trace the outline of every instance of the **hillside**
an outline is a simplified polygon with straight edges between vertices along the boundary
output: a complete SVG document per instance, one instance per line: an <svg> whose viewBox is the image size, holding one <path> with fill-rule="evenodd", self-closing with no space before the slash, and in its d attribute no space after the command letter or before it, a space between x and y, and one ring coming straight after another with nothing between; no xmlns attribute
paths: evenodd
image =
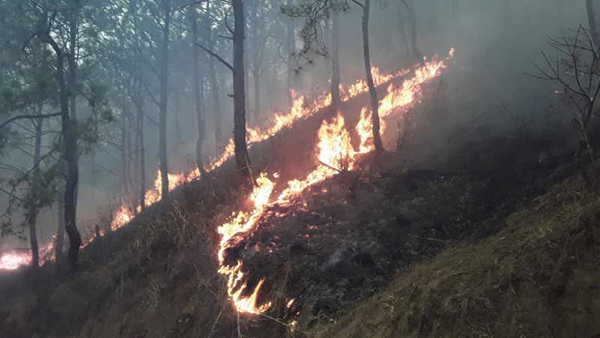
<svg viewBox="0 0 600 338"><path fill-rule="evenodd" d="M256 303L266 308L258 314L237 313L229 300L227 280L218 272L220 239L216 228L230 221L238 210L250 210L249 191L239 184L231 163L172 192L169 205L156 205L124 227L94 241L82 251L82 270L74 273L53 264L46 264L35 279L28 270L4 275L0 281L3 301L0 307L0 331L3 337L18 338L123 337L140 338L163 337L469 337L572 337L591 337L600 332L596 322L598 263L596 258L598 196L595 187L585 187L570 154L538 160L538 150L528 138L505 137L502 148L497 147L498 137L480 138L476 148L466 137L455 145L457 151L434 154L420 161L410 161L422 153L423 143L417 139L401 152L355 154L347 169L335 169L327 179L308 185L286 203L268 204L253 230L235 237L225 251L225 267L242 262L246 287L239 290L242 296L255 296ZM336 120L335 113L325 109L251 148L255 176L278 177L282 182L303 177L320 165L316 158L320 129ZM345 126L356 125L367 99L364 94L343 105ZM425 123L420 131L425 135L438 131ZM357 142L359 128L349 128L353 144ZM278 194L286 189L278 184L274 189Z"/></svg>

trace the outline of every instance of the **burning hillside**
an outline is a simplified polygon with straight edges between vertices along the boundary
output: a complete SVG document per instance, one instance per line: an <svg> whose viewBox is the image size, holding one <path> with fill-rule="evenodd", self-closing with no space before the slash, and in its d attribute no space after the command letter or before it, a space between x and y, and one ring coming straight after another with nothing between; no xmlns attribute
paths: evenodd
<svg viewBox="0 0 600 338"><path fill-rule="evenodd" d="M318 166L304 178L292 180L282 185L287 186L275 197L271 197L276 184L264 174L257 180L257 184L250 197L250 203L253 207L250 212L242 211L237 214L232 221L221 226L218 231L222 236L219 252L220 272L228 278L228 293L238 311L250 313L263 313L271 307L271 302L259 302L261 289L265 282L263 277L250 284L242 259L234 253L257 228L262 219L276 214L278 218L286 217L284 213L273 211L283 207L289 207L299 202L303 194L313 186L331 178L341 172L354 170L360 155L373 151L370 116L364 108L356 128L358 133L360 146L358 150L354 149L343 117L339 115L329 122L325 120L318 133L316 162ZM432 61L416 69L414 77L405 81L399 88L390 83L386 96L382 101L382 117L385 118L393 114L399 114L415 104L422 95L421 85L440 75L446 64L442 61ZM451 50L450 59L455 52ZM279 176L275 172L274 179Z"/></svg>
<svg viewBox="0 0 600 338"><path fill-rule="evenodd" d="M395 73L387 74L382 74L378 68L373 68L374 80L378 86L383 86L388 83L385 97L381 101L380 115L384 119L394 113L398 113L409 108L420 100L422 94L421 85L440 75L442 70L446 67L446 62L454 57L454 50L452 49L447 60L434 59L412 69L403 69ZM325 93L319 97L311 104L307 104L304 96L297 97L289 111L274 113L267 128L256 127L248 130L248 144L252 145L266 140L282 131L292 126L298 121L307 119L329 106L331 102L331 94ZM357 129L361 133L360 140L360 149L355 152L349 144L347 149L334 149L322 150L330 154L322 156L339 156L339 151L346 152L353 152L344 155L353 156L371 151L369 134L371 133L370 124L370 115L365 108L362 113ZM129 223L142 209L138 206L136 211L129 204L124 204L115 210L109 230L115 231ZM11 270L27 264L31 259L29 254L13 252L2 255L0 270L4 269ZM358 80L346 88L341 84L342 101L347 102L351 99L367 92L368 88L364 80ZM187 173L175 174L169 174L169 192L185 183L199 178L201 172L197 169ZM307 185L310 181L319 182L333 175L337 168L333 169L325 165L330 171L325 175L317 169L307 180L309 182L298 181L289 182L290 186L288 193ZM161 200L161 176L157 172L157 177L152 188L145 193L145 205L149 207ZM233 156L233 140L230 141L221 155L210 163L205 169L210 172L216 170ZM52 252L54 243L50 242L45 245L40 256L42 264L53 258ZM84 247L95 239L96 233L90 233L83 243ZM409 76L400 86L396 86L392 81ZM99 234L103 235L105 230L103 228ZM386 127L383 123L382 130ZM327 161L321 163L329 164Z"/></svg>

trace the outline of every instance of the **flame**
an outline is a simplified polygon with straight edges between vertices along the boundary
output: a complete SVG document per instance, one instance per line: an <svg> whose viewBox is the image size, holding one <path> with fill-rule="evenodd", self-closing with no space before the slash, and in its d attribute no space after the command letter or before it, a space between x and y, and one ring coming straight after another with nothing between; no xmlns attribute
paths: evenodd
<svg viewBox="0 0 600 338"><path fill-rule="evenodd" d="M11 252L3 255L0 259L0 270L17 270L20 266L30 264L31 260L31 255L24 253Z"/></svg>
<svg viewBox="0 0 600 338"><path fill-rule="evenodd" d="M380 133L383 134L386 128L385 118L391 115L405 112L419 102L423 94L423 89L422 85L441 75L441 72L446 68L446 64L444 60L432 60L415 69L414 76L406 80L399 87L392 84L388 86L386 95L380 102L379 110L380 120ZM372 113L366 107L362 109L360 119L356 127L356 130L360 138L360 142L359 153L367 153L374 150L374 145L372 135L373 131L371 117ZM454 56L454 49L451 49L449 55L445 60L451 60Z"/></svg>
<svg viewBox="0 0 600 338"><path fill-rule="evenodd" d="M239 260L235 267L225 266L225 251L236 244L235 237L248 232L254 229L268 203L275 185L264 173L258 179L249 200L253 205L252 211L248 212L240 211L232 221L224 224L218 228L218 232L221 236L218 255L220 267L219 272L228 278L228 293L235 307L239 312L250 313L261 313L267 310L270 304L265 304L261 306L257 306L257 298L264 281L263 279L257 284L250 297L242 296L248 287L247 283L242 283L244 276L242 269L243 263Z"/></svg>
<svg viewBox="0 0 600 338"><path fill-rule="evenodd" d="M233 266L226 264L225 259L226 250L240 243L242 236L255 230L259 221L270 207L275 205L286 206L292 205L297 197L302 195L309 187L333 177L341 170L352 170L356 165L357 156L374 150L372 139L372 125L367 108L362 108L361 117L356 127L360 138L360 145L358 150L353 149L344 119L339 113L331 122L324 121L318 132L318 166L302 180L294 179L287 182L287 187L275 198L270 202L275 183L264 174L259 178L250 198L254 208L250 211L241 211L229 222L219 227L221 238L218 254L220 267L219 272L228 278L228 294L237 312L256 314L265 312L271 307L272 303L258 304L258 295L266 280L261 278L252 291L245 280L247 276L241 259ZM388 93L381 102L380 117L384 117L413 105L422 94L422 84L440 75L446 64L442 61L430 61L415 69L413 77L407 80L398 88L391 84L388 88ZM270 130L274 133L311 112L300 114L305 100L301 97L294 102L291 114L284 117L276 116L276 122ZM363 81L359 81L342 92L346 99L369 89ZM404 70L392 75L383 75L374 68L374 77L378 83L388 81L397 75L405 75L408 71ZM253 130L250 134L250 139L259 140L266 135ZM381 120L381 131L385 129L385 122ZM294 304L292 299L287 306ZM274 178L280 177L275 173ZM320 102L327 102L326 98Z"/></svg>
<svg viewBox="0 0 600 338"><path fill-rule="evenodd" d="M236 243L235 237L252 231L267 207L272 204L289 205L309 187L333 176L341 169L351 170L355 165L356 155L373 151L372 128L369 111L364 107L361 112L361 117L356 127L360 138L360 145L357 152L351 147L349 134L344 130L344 120L339 115L330 123L324 123L319 131L319 165L303 180L296 179L287 182L287 186L273 202L269 202L275 184L264 175L259 178L250 198L254 208L249 212L240 212L234 220L218 228L221 236L219 251L220 273L228 277L228 293L238 311L249 313L262 313L270 307L271 303L258 305L258 296L265 280L260 279L248 297L246 290L249 286L244 282L243 263L239 260L234 268L224 265L224 251ZM446 65L444 61L432 60L414 69L415 76L407 80L399 88L390 83L387 89L387 94L380 102L380 117L383 118L406 110L416 103L422 96L421 84L439 76ZM289 112L278 112L273 115L267 129L248 128L248 146L267 139L300 120L308 118L331 104L331 94L326 92L309 105L304 97L292 92L293 104ZM0 269L16 269L31 262L31 254L11 252L0 257ZM342 102L369 91L365 80L358 80L349 86L339 85ZM116 211L111 224L111 230L117 230L132 220L134 216L132 209L124 205ZM372 73L376 87L399 77L410 73L413 69L407 68L391 74L384 74L376 67L372 67ZM201 176L199 169L186 174L169 174L169 191ZM149 206L161 200L162 178L159 171L153 187L145 193L145 205ZM206 170L211 171L221 167L234 153L234 144L231 138L220 156L207 166ZM40 249L40 260L42 264L53 259L52 254L55 241L51 241ZM82 248L92 242L95 237L91 236L83 243ZM454 58L455 50L451 49L446 60ZM385 130L385 121L381 119L381 131Z"/></svg>
<svg viewBox="0 0 600 338"><path fill-rule="evenodd" d="M233 220L220 226L218 230L221 237L218 255L220 266L219 272L228 278L228 294L234 306L238 312L256 314L265 312L272 306L271 302L260 305L257 302L259 293L264 283L264 278L259 281L249 297L242 294L248 294L248 284L244 281L246 276L243 270L243 263L240 259L234 267L225 264L225 253L227 249L232 247L239 243L241 235L253 231L269 206L278 205L291 205L294 198L300 195L309 187L334 176L340 168L352 169L353 164L352 160L357 153L353 151L348 132L344 128L344 119L339 115L331 122L324 122L319 130L318 156L319 164L304 180L292 180L288 182L288 187L282 191L274 201L269 203L275 184L264 173L260 176L250 198L254 208L250 212L240 211Z"/></svg>
<svg viewBox="0 0 600 338"><path fill-rule="evenodd" d="M273 136L282 130L289 127L299 120L309 118L322 109L331 105L332 99L330 92L326 92L319 96L312 104L308 105L305 96L300 95L296 92L292 90L293 103L289 111L285 112L276 112L268 124L271 126L263 130L261 127L251 128L247 130L248 145L251 146L256 143L261 142ZM346 101L356 96L364 93L368 91L368 87L365 80L358 80L347 89L340 83L340 88L342 100ZM220 155L210 164L205 169L208 171L212 171L220 167L230 158L234 155L235 149L233 140L231 138ZM161 200L162 196L161 192L162 178L159 170L152 190L151 188L145 193L146 207L154 204ZM196 179L200 177L200 171L197 169L188 175L178 174L169 174L169 192L184 183ZM110 227L115 230L127 224L133 217L132 211L125 207L120 207L113 217L113 222ZM375 84L378 85L388 82L397 77L405 75L409 73L412 69L403 69L395 73L384 75L377 67L373 67L372 71ZM142 211L138 207L138 212Z"/></svg>

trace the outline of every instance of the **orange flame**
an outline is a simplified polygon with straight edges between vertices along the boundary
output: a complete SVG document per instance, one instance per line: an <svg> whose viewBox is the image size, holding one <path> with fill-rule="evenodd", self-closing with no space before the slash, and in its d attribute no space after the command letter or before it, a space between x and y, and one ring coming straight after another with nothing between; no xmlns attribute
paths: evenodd
<svg viewBox="0 0 600 338"><path fill-rule="evenodd" d="M349 135L344 126L344 119L339 114L330 122L324 122L319 129L318 138L318 165L304 180L296 179L287 182L287 186L273 202L269 202L275 183L262 174L250 197L254 207L250 212L240 211L232 221L219 227L219 232L222 236L218 254L220 266L219 272L228 278L228 293L233 304L238 312L255 314L267 311L272 303L258 304L258 296L265 280L263 277L252 290L248 290L243 264L241 260L233 267L224 264L226 250L241 241L235 237L253 231L269 206L277 204L285 206L293 204L296 197L301 195L307 188L332 177L340 170L352 170L356 164L357 155L367 153L374 149L372 142L372 125L367 109L363 108L360 119L356 128L360 138L360 146L358 151L354 150L351 144ZM420 85L440 75L446 64L442 61L430 61L415 70L415 76L405 81L401 87L389 86L388 93L381 103L381 118L412 106L423 93ZM305 115L298 113L303 105L297 99L290 115L275 121L273 129L275 133ZM346 99L369 89L363 81L359 81L342 92ZM405 69L393 75L384 76L374 69L374 77L378 83L389 81L395 76L408 74ZM260 140L264 134L257 132L251 134L251 139ZM385 122L381 120L381 130L385 130Z"/></svg>
<svg viewBox="0 0 600 338"><path fill-rule="evenodd" d="M30 264L31 260L31 255L24 253L11 252L7 253L0 257L0 270L15 270L24 265Z"/></svg>

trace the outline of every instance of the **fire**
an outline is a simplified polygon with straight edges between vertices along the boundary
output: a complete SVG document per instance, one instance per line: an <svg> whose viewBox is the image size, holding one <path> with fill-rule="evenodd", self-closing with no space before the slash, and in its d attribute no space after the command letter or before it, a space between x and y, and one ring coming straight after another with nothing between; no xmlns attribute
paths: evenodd
<svg viewBox="0 0 600 338"><path fill-rule="evenodd" d="M267 310L270 305L257 306L257 298L264 281L264 280L257 284L250 297L245 297L242 295L248 287L247 283L242 283L244 275L242 271L243 263L239 260L234 268L225 265L225 251L236 244L235 237L248 232L254 229L268 203L275 185L264 173L257 180L256 184L250 197L253 208L251 212L240 211L237 215L231 222L224 224L218 228L218 232L221 236L218 255L220 266L219 273L228 277L228 293L238 311L246 313L261 313Z"/></svg>
<svg viewBox="0 0 600 338"><path fill-rule="evenodd" d="M111 225L111 230L114 231L118 230L119 228L128 223L133 219L134 215L133 213L128 206L124 205L114 214L112 222Z"/></svg>
<svg viewBox="0 0 600 338"><path fill-rule="evenodd" d="M380 119L380 132L383 134L386 128L386 121L383 119L392 115L405 112L419 102L423 94L423 89L422 85L441 75L441 73L446 67L446 63L442 60L433 60L422 65L415 69L414 76L406 80L399 87L392 84L388 86L386 95L380 102L379 111ZM361 112L361 116L356 128L357 132L361 138L359 153L367 153L374 150L372 132L371 113L367 108L363 108ZM447 60L451 60L454 56L454 49L451 49Z"/></svg>
<svg viewBox="0 0 600 338"><path fill-rule="evenodd" d="M31 260L31 255L24 253L10 252L3 255L0 259L0 270L17 270L20 266L30 264Z"/></svg>
<svg viewBox="0 0 600 338"><path fill-rule="evenodd" d="M309 187L325 180L337 174L339 170L352 170L355 164L356 155L367 153L373 150L372 137L372 127L369 111L363 107L361 118L356 127L360 138L360 145L357 151L352 148L349 135L344 128L344 119L339 116L329 123L324 123L319 131L318 155L319 165L303 180L296 179L287 182L287 188L270 202L275 183L264 175L259 178L250 199L252 203L252 211L239 213L232 221L219 227L221 238L218 256L221 268L219 272L228 277L228 293L238 311L248 313L263 313L270 307L270 303L258 305L258 296L264 283L264 278L257 283L251 293L246 290L249 286L244 281L243 265L240 260L235 267L225 266L224 261L225 251L236 243L236 237L253 231L266 209L272 204L289 205ZM446 66L445 61L433 61L425 63L414 70L415 75L397 87L392 84L388 85L387 94L380 102L380 117L383 118L406 110L421 98L422 94L421 84L439 76ZM331 94L326 92L308 105L304 96L292 95L295 99L289 112L278 112L274 114L267 128L248 128L248 142L249 146L267 139L300 120L308 118L331 104ZM0 269L14 269L30 263L32 254L8 253L0 258ZM344 102L369 90L365 80L359 80L347 87L340 85L341 98ZM132 220L134 216L132 209L124 205L117 210L111 224L111 230L117 230ZM201 177L200 171L197 169L187 174L169 174L169 192L184 183ZM393 74L383 74L376 66L372 70L375 84L378 86L409 73L414 69L403 69ZM152 188L145 193L145 205L149 206L161 200L162 177L159 172ZM207 171L216 170L234 155L234 142L230 139L222 154L206 167ZM54 242L52 240L40 250L41 264L50 260ZM446 61L452 59L455 52L452 48ZM385 129L385 121L381 119L381 130ZM91 239L84 242L84 246L90 243Z"/></svg>
<svg viewBox="0 0 600 338"><path fill-rule="evenodd" d="M340 169L351 169L353 165L353 159L357 153L352 148L349 135L344 126L344 119L339 115L330 122L324 122L319 131L318 155L319 165L303 180L292 180L288 182L288 187L281 192L273 202L269 201L276 184L263 174L259 178L250 198L254 208L250 212L240 211L233 220L219 227L218 231L221 237L218 255L220 266L219 272L228 278L228 293L235 307L238 312L255 314L267 311L272 306L270 302L261 305L257 303L260 290L264 283L264 279L260 280L252 291L250 296L244 296L249 286L244 280L246 275L243 270L243 263L240 259L234 267L225 264L225 253L227 249L232 247L239 243L241 235L252 232L269 207L275 205L291 205L294 198L300 195L309 187L325 180L337 174Z"/></svg>
<svg viewBox="0 0 600 338"><path fill-rule="evenodd" d="M372 142L372 124L367 109L363 108L360 119L356 127L360 138L360 145L358 150L353 149L343 117L338 114L331 122L324 122L319 129L318 138L318 166L302 180L296 179L287 182L287 187L275 198L270 202L275 183L264 175L259 178L250 198L254 208L249 212L241 211L229 222L218 228L221 238L218 255L220 267L219 272L228 279L228 294L237 312L256 314L266 312L272 303L258 304L258 296L264 284L264 278L257 283L253 290L249 290L242 260L238 260L234 266L225 263L226 250L240 243L242 236L255 230L259 221L270 207L275 205L286 206L292 205L299 196L308 188L332 177L342 170L352 170L356 165L357 155L368 153L374 149ZM422 94L422 84L440 75L445 66L444 61L431 61L414 70L415 75L397 88L392 84L388 87L388 93L381 102L381 118L412 106ZM359 81L344 91L346 98L368 90L365 84ZM295 121L295 115L299 118L304 115L294 113L273 125L274 130L281 130L288 123ZM399 74L404 75L409 71L402 71L390 77L382 75L374 70L376 81L388 81ZM300 111L303 104L296 100L291 112ZM251 139L261 139L262 133L251 134ZM381 130L385 129L385 123L381 121Z"/></svg>
<svg viewBox="0 0 600 338"><path fill-rule="evenodd" d="M248 129L247 134L249 146L267 139L273 136L282 130L289 127L299 120L308 118L332 103L331 93L326 92L320 96L311 104L307 105L305 97L293 92L294 101L289 111L275 113L269 123L270 127L264 129L257 127ZM340 84L342 100L346 101L368 91L368 86L364 80L358 80L346 89ZM205 168L208 171L212 171L220 167L230 158L234 155L234 143L231 138L220 156ZM179 174L169 174L169 192L184 183L201 177L198 169L187 175ZM412 69L403 69L395 73L383 74L377 67L373 67L372 71L374 79L376 85L380 85L400 76L408 74ZM145 197L147 207L161 200L161 191L162 179L159 170L153 188L147 191ZM125 207L121 207L114 216L111 228L115 230L127 224L133 217L132 211ZM416 70L417 75L423 78L431 77L431 72L435 73L439 71L440 63L443 67L443 62L431 62ZM389 111L390 107L398 103L394 93L390 98L389 94L382 102L382 109L384 113ZM405 97L405 101L413 101L412 97ZM393 88L395 93L395 88L389 87L388 92ZM453 49L450 54L453 55Z"/></svg>

